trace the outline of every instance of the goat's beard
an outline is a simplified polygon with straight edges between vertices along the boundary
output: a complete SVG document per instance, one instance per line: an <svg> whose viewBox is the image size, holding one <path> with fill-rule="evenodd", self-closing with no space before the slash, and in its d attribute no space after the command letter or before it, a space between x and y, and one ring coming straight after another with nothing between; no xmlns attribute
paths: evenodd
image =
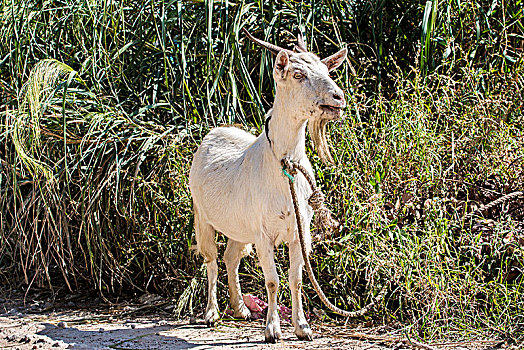
<svg viewBox="0 0 524 350"><path fill-rule="evenodd" d="M326 133L326 129L329 119L315 118L308 123L308 128L311 138L321 160L325 164L332 163L334 162L329 149L328 139Z"/></svg>

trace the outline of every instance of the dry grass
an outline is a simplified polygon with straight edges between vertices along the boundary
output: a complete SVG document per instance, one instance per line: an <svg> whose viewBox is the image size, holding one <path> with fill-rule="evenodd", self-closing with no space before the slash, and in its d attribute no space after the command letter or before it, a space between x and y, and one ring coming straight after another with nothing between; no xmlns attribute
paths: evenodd
<svg viewBox="0 0 524 350"><path fill-rule="evenodd" d="M350 6L345 2L327 1L312 6L293 2L215 5L209 2L173 3L48 2L43 5L26 1L15 4L4 0L0 16L0 161L0 282L8 288L48 288L55 291L93 289L107 297L153 290L179 299L179 312L197 310L204 299L204 277L200 259L192 253L192 218L187 178L192 153L211 126L236 123L260 133L264 111L273 100L270 55L252 47L238 32L244 24L256 35L289 47L297 28L302 28L314 52L325 56L346 41L352 55L336 77L350 100L347 119L330 127L335 166L325 167L310 148L317 178L344 227L329 240L317 244L312 261L327 295L342 308L353 309L365 304L384 284L388 286L387 298L373 316L379 322L401 325L406 333L421 339L493 337L517 341L524 338L523 299L524 199L513 199L464 221L464 214L507 193L524 190L524 126L522 103L524 99L522 3L434 3L435 8L406 1L395 2L367 1ZM261 272L252 256L241 267L246 292L262 294ZM286 250L283 246L277 249L284 301L288 303ZM320 304L308 283L304 284L310 309ZM224 283L221 279L221 301L226 304Z"/></svg>

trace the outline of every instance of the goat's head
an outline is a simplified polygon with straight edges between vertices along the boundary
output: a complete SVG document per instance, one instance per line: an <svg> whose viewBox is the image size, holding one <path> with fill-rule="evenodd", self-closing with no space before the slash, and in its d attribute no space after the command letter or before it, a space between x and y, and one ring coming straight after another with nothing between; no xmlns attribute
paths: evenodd
<svg viewBox="0 0 524 350"><path fill-rule="evenodd" d="M277 93L285 99L292 102L298 112L298 117L309 121L308 128L313 141L320 157L323 162L333 162L329 149L326 137L326 125L331 120L339 119L342 115L346 104L343 92L329 76L329 72L340 66L346 57L347 50L343 49L333 55L321 60L318 56L308 51L302 35L298 35L298 43L295 47L295 51L288 50L255 38L244 29L244 33L253 41L269 50L276 56L273 74L277 88Z"/></svg>

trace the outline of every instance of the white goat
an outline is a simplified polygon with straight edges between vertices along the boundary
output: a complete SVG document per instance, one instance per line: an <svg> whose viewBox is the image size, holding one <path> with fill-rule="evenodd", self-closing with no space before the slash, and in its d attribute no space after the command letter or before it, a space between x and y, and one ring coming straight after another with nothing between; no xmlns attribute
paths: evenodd
<svg viewBox="0 0 524 350"><path fill-rule="evenodd" d="M224 258L227 269L230 298L235 317L246 319L250 317L250 312L243 302L238 275L239 260L249 252L253 243L264 274L268 297L268 308L265 332L265 340L272 343L281 338L280 322L277 307L277 296L279 280L274 259L274 247L283 242L288 242L290 259L289 279L292 301L292 321L298 339L312 339L312 332L306 320L302 307L301 292L303 261L288 181L282 172L281 160L285 157L302 165L313 175L312 167L305 153L305 130L308 123L311 136L323 161L330 161L331 157L325 137L325 126L328 121L340 118L346 105L343 92L329 76L329 72L342 64L347 54L346 48L322 60L308 51L301 35L293 52L254 38L244 30L247 36L276 55L273 75L276 85L276 94L273 109L268 113L265 132L257 137L233 127L214 128L203 140L194 157L189 176L189 185L192 194L197 247L207 263L208 301L205 317L207 323L212 324L219 319L216 290L218 268L215 232L220 232L229 237ZM307 251L311 249L310 223L313 213L307 201L311 192L303 176L296 176L296 186L301 214L304 219L304 228Z"/></svg>

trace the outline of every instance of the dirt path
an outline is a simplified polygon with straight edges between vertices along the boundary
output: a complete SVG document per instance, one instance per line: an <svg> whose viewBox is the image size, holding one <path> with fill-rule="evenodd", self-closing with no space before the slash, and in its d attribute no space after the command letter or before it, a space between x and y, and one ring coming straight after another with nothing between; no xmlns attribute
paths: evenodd
<svg viewBox="0 0 524 350"><path fill-rule="evenodd" d="M166 303L139 305L120 305L114 309L90 305L83 301L81 308L69 301L58 308L45 302L34 302L30 305L8 302L3 303L0 299L0 349L26 350L33 349L128 349L146 350L151 349L165 350L194 349L337 349L363 350L384 349L417 349L422 347L400 341L401 337L384 335L380 335L384 330L357 327L329 326L314 321L311 325L315 334L312 342L298 340L293 333L293 329L288 321L281 320L283 340L276 344L264 344L263 321L259 320L247 322L233 321L223 321L213 328L207 327L202 320L175 321L173 317L159 306L165 307ZM490 341L440 344L429 348L436 349L478 350L499 349L500 342Z"/></svg>
<svg viewBox="0 0 524 350"><path fill-rule="evenodd" d="M242 322L234 321L225 321L213 328L206 327L203 323L192 324L180 321L167 321L157 317L144 317L121 320L97 319L98 315L82 312L65 312L32 315L28 314L4 315L0 318L0 349L134 349L248 349L330 349L339 348L359 350L364 349L381 349L380 345L365 344L359 341L324 335L316 329L316 338L311 342L297 341L288 322L282 322L283 339L279 344L269 345L263 342L263 325L261 321Z"/></svg>
<svg viewBox="0 0 524 350"><path fill-rule="evenodd" d="M280 343L268 345L264 343L263 320L245 322L230 320L221 322L214 328L207 327L202 320L195 319L180 321L174 318L172 313L173 303L158 296L146 294L133 303L127 302L111 305L101 303L99 299L80 295L67 297L60 300L55 300L45 295L36 294L25 298L19 296L4 299L0 297L0 349L15 349L19 350L40 349L155 349L162 350L195 349L326 349L340 348L358 350L365 349L380 349L380 345L365 344L357 340L327 334L325 326L312 324L316 339L310 342L298 340L293 333L293 329L288 321L281 320L283 338Z"/></svg>

